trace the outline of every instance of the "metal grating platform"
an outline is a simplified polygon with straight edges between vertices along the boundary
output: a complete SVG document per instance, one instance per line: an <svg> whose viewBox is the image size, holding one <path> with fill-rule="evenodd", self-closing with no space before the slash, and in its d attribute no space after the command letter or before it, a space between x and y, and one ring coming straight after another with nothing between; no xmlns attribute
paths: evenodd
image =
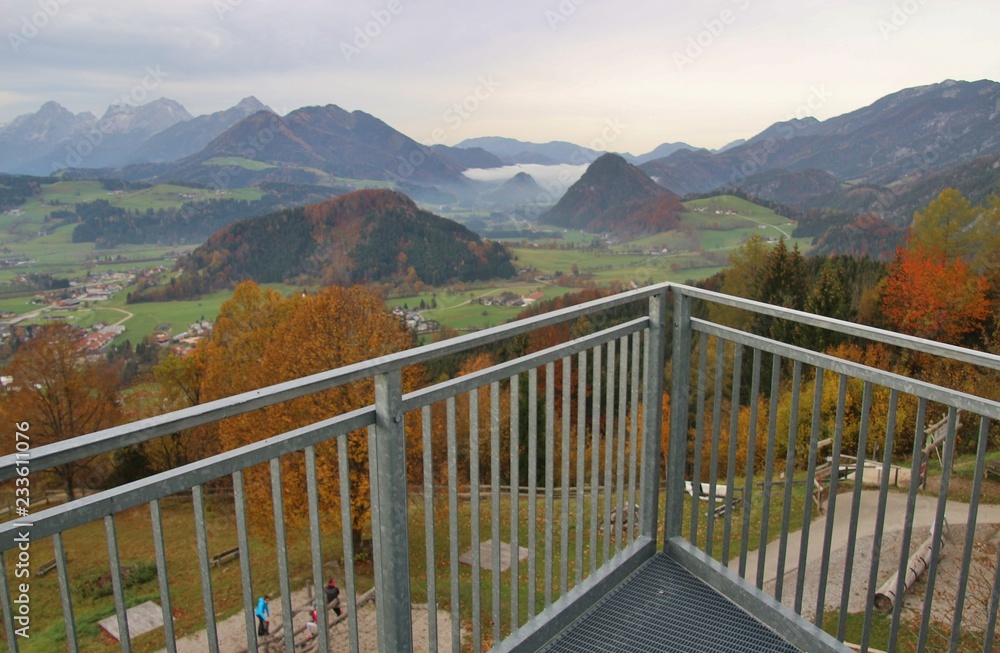
<svg viewBox="0 0 1000 653"><path fill-rule="evenodd" d="M773 631L694 576L665 554L658 553L592 608L540 650L548 653L645 652L699 653L798 653L798 649L792 646Z"/></svg>

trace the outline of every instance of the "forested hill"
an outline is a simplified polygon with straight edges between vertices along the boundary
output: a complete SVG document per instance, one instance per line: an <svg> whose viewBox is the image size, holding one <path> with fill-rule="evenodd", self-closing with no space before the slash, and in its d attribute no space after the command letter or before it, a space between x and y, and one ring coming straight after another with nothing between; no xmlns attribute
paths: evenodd
<svg viewBox="0 0 1000 653"><path fill-rule="evenodd" d="M539 218L539 222L593 232L612 232L623 237L635 237L669 230L677 225L682 207L676 195L659 186L642 171L615 154L604 154L590 165L581 178L569 188L563 197L548 211Z"/></svg>
<svg viewBox="0 0 1000 653"><path fill-rule="evenodd" d="M203 245L177 263L180 274L167 285L142 287L130 297L130 301L155 301L194 297L203 293L230 287L247 279L260 283L279 282L318 282L324 285L404 281L439 285L454 281L467 281L514 276L509 252L499 243L485 241L464 226L418 208L407 196L388 190L360 190L329 201L239 221L217 232Z"/></svg>

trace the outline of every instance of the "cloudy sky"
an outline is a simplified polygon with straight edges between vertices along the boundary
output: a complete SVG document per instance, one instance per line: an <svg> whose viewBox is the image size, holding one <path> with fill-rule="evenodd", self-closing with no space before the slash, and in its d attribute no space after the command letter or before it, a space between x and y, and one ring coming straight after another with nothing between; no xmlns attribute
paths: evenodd
<svg viewBox="0 0 1000 653"><path fill-rule="evenodd" d="M562 140L640 154L663 142L684 141L697 146L718 147L734 139L751 136L775 121L808 114L823 119L861 107L895 90L949 79L1000 79L1000 48L996 47L997 0L714 0L703 2L612 0L356 0L351 2L252 0L5 0L0 22L5 38L0 47L0 123L54 100L75 112L102 114L107 105L123 97L172 97L195 115L223 109L252 94L282 114L304 105L331 104L369 112L420 141L453 144L472 136L499 135L534 141Z"/></svg>

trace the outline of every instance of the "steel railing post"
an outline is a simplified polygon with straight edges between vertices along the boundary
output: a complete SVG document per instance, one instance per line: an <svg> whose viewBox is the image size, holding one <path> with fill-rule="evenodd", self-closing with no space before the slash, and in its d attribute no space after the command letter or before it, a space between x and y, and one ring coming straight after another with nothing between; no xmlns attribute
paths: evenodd
<svg viewBox="0 0 1000 653"><path fill-rule="evenodd" d="M412 650L412 636L407 505L407 476L405 452L405 428L402 407L402 393L401 370L397 368L375 376L375 428L369 444L369 471L371 487L371 515L373 535L373 552L378 640L379 652L386 653Z"/></svg>
<svg viewBox="0 0 1000 653"><path fill-rule="evenodd" d="M682 531L684 500L684 486L687 449L692 334L691 323L691 298L675 290L673 321L672 374L670 433L667 463L667 479L665 525L665 539L680 536Z"/></svg>
<svg viewBox="0 0 1000 653"><path fill-rule="evenodd" d="M658 508L660 459L661 455L660 436L665 355L666 313L667 296L665 288L663 293L649 297L649 327L647 335L646 363L643 398L642 460L640 474L640 535L654 539L656 538Z"/></svg>

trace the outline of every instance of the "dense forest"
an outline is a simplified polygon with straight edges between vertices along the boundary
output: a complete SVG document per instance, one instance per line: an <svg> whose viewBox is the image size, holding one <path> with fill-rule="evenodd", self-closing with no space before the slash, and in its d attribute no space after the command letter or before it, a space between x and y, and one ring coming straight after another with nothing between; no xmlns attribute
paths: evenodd
<svg viewBox="0 0 1000 653"><path fill-rule="evenodd" d="M153 244L176 245L203 241L220 229L238 220L268 213L284 208L320 201L348 192L348 188L331 188L282 183L267 183L259 185L265 196L255 201L225 198L183 203L179 208L136 210L114 206L102 199L77 205L75 209L79 223L73 231L72 242L94 242L102 248L112 248L120 244Z"/></svg>
<svg viewBox="0 0 1000 653"><path fill-rule="evenodd" d="M328 285L405 282L441 285L456 281L469 281L511 277L515 274L509 252L503 245L484 240L460 224L421 210L406 196L387 190L358 191L334 200L239 221L213 235L208 242L178 262L179 275L164 286L151 286L147 280L130 297L130 301L162 301L191 297L217 289L233 287L241 281L272 282L317 282Z"/></svg>

